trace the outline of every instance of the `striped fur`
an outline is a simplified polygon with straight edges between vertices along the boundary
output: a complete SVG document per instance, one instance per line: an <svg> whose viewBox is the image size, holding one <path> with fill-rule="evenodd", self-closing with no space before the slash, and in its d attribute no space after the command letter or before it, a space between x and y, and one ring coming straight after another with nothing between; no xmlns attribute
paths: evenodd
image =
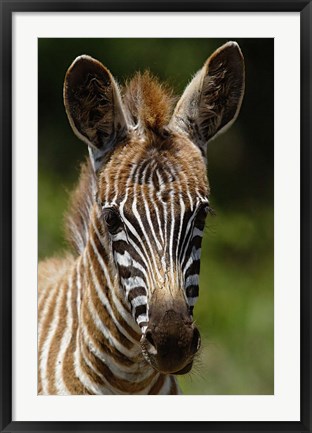
<svg viewBox="0 0 312 433"><path fill-rule="evenodd" d="M74 249L74 255L61 259L51 259L39 264L38 331L38 393L44 394L176 394L180 392L174 375L189 372L200 343L199 333L193 321L193 309L198 297L201 243L206 216L209 211L209 189L201 133L198 144L183 127L188 125L182 119L183 104L191 98L184 96L174 112L172 94L149 74L139 74L121 91L108 70L96 60L81 55L71 66L65 78L64 94L66 110L75 133L89 145L90 161L82 166L80 181L71 198L71 205L66 224L69 238ZM241 101L242 83L233 92L238 96L231 110L236 117ZM238 46L232 43L229 56L242 58ZM216 80L223 75L219 67ZM230 82L219 88L230 88ZM223 47L228 52L230 42Z"/></svg>

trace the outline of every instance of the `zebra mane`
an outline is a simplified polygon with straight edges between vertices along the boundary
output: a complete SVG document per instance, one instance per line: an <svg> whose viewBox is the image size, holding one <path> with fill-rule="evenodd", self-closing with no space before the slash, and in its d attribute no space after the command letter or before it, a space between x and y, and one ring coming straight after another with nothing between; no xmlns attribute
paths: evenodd
<svg viewBox="0 0 312 433"><path fill-rule="evenodd" d="M88 237L90 216L96 190L96 180L94 171L89 160L81 164L81 169L78 183L75 189L71 192L69 208L65 216L65 232L66 238L69 243L78 254L82 253L87 243Z"/></svg>
<svg viewBox="0 0 312 433"><path fill-rule="evenodd" d="M157 77L153 76L148 70L142 73L137 72L131 80L127 82L123 89L123 102L129 118L133 124L138 126L146 130L157 131L168 124L172 115L174 105L177 99L168 85L160 82Z"/></svg>

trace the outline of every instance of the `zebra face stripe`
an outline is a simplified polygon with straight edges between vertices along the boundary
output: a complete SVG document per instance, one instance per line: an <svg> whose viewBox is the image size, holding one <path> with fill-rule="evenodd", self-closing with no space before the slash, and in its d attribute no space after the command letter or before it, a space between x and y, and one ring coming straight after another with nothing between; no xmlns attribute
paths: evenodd
<svg viewBox="0 0 312 433"><path fill-rule="evenodd" d="M147 201L145 192L144 198L141 202L137 201L136 206L126 207L126 201L121 215L117 206L110 204L104 207L103 214L111 240L113 254L121 285L124 290L126 298L130 305L133 316L143 329L149 321L149 300L155 290L162 287L177 286L183 291L191 315L199 292L198 284L200 265L201 243L206 216L209 210L208 201L198 197L193 199L197 204L192 211L190 207L191 203L183 201L180 196L173 206L172 201L168 203L161 200ZM171 198L175 198L172 193ZM136 212L131 212L135 208Z"/></svg>
<svg viewBox="0 0 312 433"><path fill-rule="evenodd" d="M209 191L205 165L201 155L194 148L190 147L187 157L169 143L172 138L168 138L168 143L164 142L159 149L153 143L141 142L139 151L134 152L130 142L125 150L115 151L114 156L108 163L101 175L100 184L106 188L99 188L98 202L102 208L102 215L109 235L112 254L116 267L116 272L133 316L143 331L146 327L151 316L150 308L157 296L166 297L176 293L187 310L191 315L197 296L194 291L187 290L188 286L198 286L198 279L200 259L200 249L206 215L209 208L207 199ZM181 151L186 146L192 146L180 139ZM146 308L143 313L143 304Z"/></svg>

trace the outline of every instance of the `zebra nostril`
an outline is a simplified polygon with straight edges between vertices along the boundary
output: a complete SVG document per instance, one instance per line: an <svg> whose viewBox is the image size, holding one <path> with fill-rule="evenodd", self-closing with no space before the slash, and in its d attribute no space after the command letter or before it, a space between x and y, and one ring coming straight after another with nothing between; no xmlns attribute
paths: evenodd
<svg viewBox="0 0 312 433"><path fill-rule="evenodd" d="M144 336L145 344L146 349L149 355L151 355L156 356L157 354L156 344L155 343L152 334L152 332L148 329L145 334Z"/></svg>
<svg viewBox="0 0 312 433"><path fill-rule="evenodd" d="M156 348L152 335L152 332L149 330L147 330L145 336L146 340L150 343L150 345Z"/></svg>
<svg viewBox="0 0 312 433"><path fill-rule="evenodd" d="M195 328L193 334L193 336L191 346L191 350L193 353L194 354L199 350L201 343L200 333L199 332L197 328Z"/></svg>

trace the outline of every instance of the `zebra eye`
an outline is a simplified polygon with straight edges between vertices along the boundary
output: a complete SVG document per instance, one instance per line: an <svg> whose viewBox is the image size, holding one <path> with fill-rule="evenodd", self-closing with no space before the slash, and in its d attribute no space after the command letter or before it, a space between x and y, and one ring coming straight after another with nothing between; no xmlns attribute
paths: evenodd
<svg viewBox="0 0 312 433"><path fill-rule="evenodd" d="M106 223L109 233L113 235L117 233L121 227L122 226L122 222L120 217L118 213L115 209L111 208L105 208L103 212L104 219Z"/></svg>
<svg viewBox="0 0 312 433"><path fill-rule="evenodd" d="M210 208L208 203L205 203L201 205L198 210L197 213L195 220L195 226L201 230L205 229L204 228L207 215L210 211Z"/></svg>
<svg viewBox="0 0 312 433"><path fill-rule="evenodd" d="M206 217L210 210L209 206L210 205L206 203L199 207L196 218L198 221L202 221L204 222Z"/></svg>

